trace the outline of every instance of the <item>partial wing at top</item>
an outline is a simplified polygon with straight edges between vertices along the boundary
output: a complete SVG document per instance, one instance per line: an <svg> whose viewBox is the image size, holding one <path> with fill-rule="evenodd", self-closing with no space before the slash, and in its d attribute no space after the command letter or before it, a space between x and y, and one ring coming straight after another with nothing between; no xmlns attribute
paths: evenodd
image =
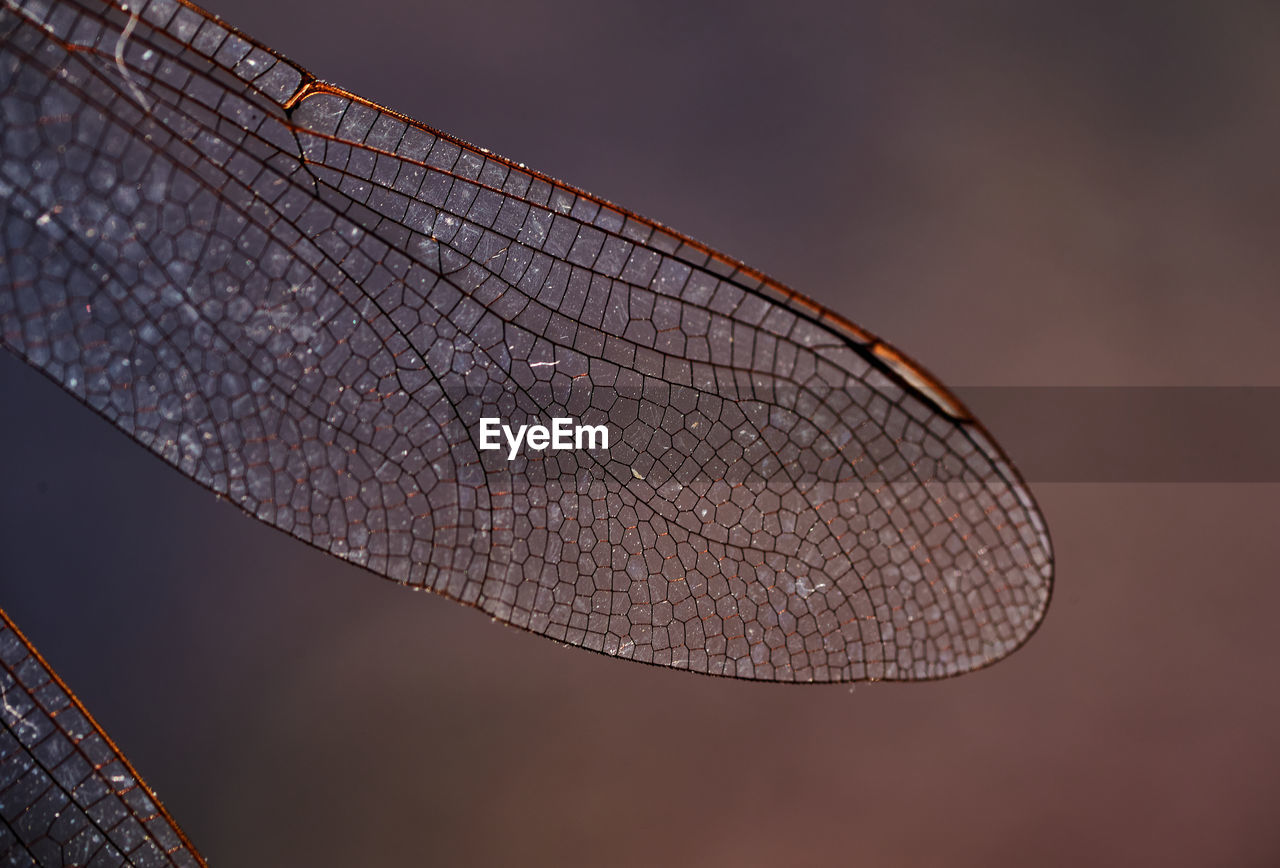
<svg viewBox="0 0 1280 868"><path fill-rule="evenodd" d="M510 624L608 654L700 672L767 680L932 679L980 667L1012 651L1035 629L1048 603L1053 563L1046 528L1029 492L998 447L934 378L877 338L748 268L651 222L334 88L184 2L157 0L124 6L66 0L7 0L0 18L0 96L4 122L0 177L0 327L5 345L181 471L270 525L378 574L473 605ZM609 429L608 449L480 449L483 418L512 427L561 419Z"/></svg>

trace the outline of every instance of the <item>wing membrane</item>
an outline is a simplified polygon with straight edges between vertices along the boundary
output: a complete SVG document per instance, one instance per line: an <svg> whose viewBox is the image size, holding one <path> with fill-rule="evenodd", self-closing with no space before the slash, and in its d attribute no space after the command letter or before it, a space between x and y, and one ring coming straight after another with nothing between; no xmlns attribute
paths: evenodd
<svg viewBox="0 0 1280 868"><path fill-rule="evenodd" d="M167 0L130 6L7 0L0 82L5 116L0 324L5 345L188 476L285 532L385 577L475 606L510 624L607 654L706 673L785 682L938 678L986 665L1018 647L1038 625L1048 603L1053 563L1045 524L1028 490L996 444L935 379L885 342L764 276L664 227L332 87L191 6ZM479 419L494 417L514 427L561 417L611 429L609 449L508 453L478 449Z"/></svg>
<svg viewBox="0 0 1280 868"><path fill-rule="evenodd" d="M9 618L0 609L0 854L8 866L92 865L201 866L205 864L131 765Z"/></svg>

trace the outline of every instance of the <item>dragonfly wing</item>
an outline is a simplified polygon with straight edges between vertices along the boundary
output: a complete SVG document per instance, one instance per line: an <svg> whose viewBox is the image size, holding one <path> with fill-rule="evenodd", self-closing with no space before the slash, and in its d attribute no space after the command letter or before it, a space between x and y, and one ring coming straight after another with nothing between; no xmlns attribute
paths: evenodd
<svg viewBox="0 0 1280 868"><path fill-rule="evenodd" d="M885 342L753 270L655 223L334 88L187 4L162 0L130 6L8 0L0 77L5 120L0 325L7 346L179 470L270 525L376 573L475 606L507 623L603 653L694 671L771 681L926 680L978 668L1018 648L1041 620L1049 599L1053 563L1046 527L1030 492L994 441L932 377ZM489 417L515 428L560 418L609 430L609 448L483 450L479 424Z"/></svg>
<svg viewBox="0 0 1280 868"><path fill-rule="evenodd" d="M114 865L203 866L203 862L149 788L108 737L10 619L0 609L0 859L12 866Z"/></svg>

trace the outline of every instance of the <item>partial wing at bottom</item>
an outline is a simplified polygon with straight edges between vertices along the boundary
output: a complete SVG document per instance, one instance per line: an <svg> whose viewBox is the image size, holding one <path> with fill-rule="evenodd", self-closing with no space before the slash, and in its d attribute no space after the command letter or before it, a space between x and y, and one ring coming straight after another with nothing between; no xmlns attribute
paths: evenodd
<svg viewBox="0 0 1280 868"><path fill-rule="evenodd" d="M139 775L5 612L0 610L0 862L9 866L201 866L206 865Z"/></svg>

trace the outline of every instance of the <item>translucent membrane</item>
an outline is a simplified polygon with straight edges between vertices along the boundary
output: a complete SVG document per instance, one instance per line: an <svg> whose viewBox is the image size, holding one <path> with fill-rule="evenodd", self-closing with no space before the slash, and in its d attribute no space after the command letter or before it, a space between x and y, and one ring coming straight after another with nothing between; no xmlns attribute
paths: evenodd
<svg viewBox="0 0 1280 868"><path fill-rule="evenodd" d="M0 328L4 345L189 477L288 534L396 582L433 590L521 628L611 655L704 673L777 681L915 680L948 676L986 665L1016 649L1038 625L1049 599L1053 560L1044 523L1031 495L997 445L949 392L899 350L762 275L670 230L330 86L195 8L172 0L122 5L8 0L0 13L0 209ZM514 428L562 418L611 431L608 449L480 450L480 419L493 417Z"/></svg>
<svg viewBox="0 0 1280 868"><path fill-rule="evenodd" d="M0 853L6 866L75 865L204 866L203 862L137 773L4 612L0 610Z"/></svg>

